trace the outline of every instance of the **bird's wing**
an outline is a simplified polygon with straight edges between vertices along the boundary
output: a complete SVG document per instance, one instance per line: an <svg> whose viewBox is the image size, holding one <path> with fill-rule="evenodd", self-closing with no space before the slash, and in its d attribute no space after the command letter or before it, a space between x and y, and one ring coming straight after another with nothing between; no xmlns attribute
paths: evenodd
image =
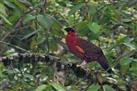
<svg viewBox="0 0 137 91"><path fill-rule="evenodd" d="M79 47L84 50L84 53L85 61L89 62L91 60L96 60L103 68L109 72L112 72L110 71L112 70L107 68L111 68L110 67L106 58L104 54L103 53L103 52L100 47L97 46L91 43L86 40L79 38L80 43Z"/></svg>
<svg viewBox="0 0 137 91"><path fill-rule="evenodd" d="M79 46L80 45L76 45L75 47L79 52L83 54L84 53L85 53L84 49Z"/></svg>
<svg viewBox="0 0 137 91"><path fill-rule="evenodd" d="M82 50L83 48L83 50L85 54L85 56L86 56L89 57L87 56L91 57L99 57L99 55L103 53L100 47L96 46L96 45L86 40L79 38L79 46ZM94 59L95 58L93 58L93 59Z"/></svg>

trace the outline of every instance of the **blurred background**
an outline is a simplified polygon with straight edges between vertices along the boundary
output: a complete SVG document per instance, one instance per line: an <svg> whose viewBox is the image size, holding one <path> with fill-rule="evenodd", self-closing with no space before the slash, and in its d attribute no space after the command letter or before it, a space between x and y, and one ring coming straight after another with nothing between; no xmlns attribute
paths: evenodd
<svg viewBox="0 0 137 91"><path fill-rule="evenodd" d="M0 56L7 56L7 57L15 55L18 53L35 53L40 54L47 55L51 54L59 58L61 62L70 62L78 64L82 62L68 51L64 42L64 38L66 34L64 28L69 26L74 28L79 36L88 40L101 47L115 73L113 77L109 77L107 73L101 68L99 64L93 62L87 65L88 68L92 70L99 70L101 74L99 78L104 81L108 80L108 78L116 82L117 85L124 91L128 90L133 91L137 91L137 27L137 0L1 0L0 3ZM5 67L1 61L0 66L0 87L1 91L5 90L8 91L117 91L111 84L105 85L100 85L98 82L90 84L82 78L79 78L70 70L64 73L64 71L57 72L56 68L52 65L40 62L35 63L35 62L26 63L14 61L9 65Z"/></svg>

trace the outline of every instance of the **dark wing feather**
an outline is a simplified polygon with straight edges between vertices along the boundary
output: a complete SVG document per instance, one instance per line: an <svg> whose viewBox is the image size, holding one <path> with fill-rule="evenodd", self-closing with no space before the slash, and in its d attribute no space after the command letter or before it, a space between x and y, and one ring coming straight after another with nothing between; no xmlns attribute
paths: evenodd
<svg viewBox="0 0 137 91"><path fill-rule="evenodd" d="M102 52L101 48L90 42L86 40L79 38L80 44L79 46L83 49L84 49L85 53L85 57L90 58L92 60L97 60L98 57L104 53Z"/></svg>
<svg viewBox="0 0 137 91"><path fill-rule="evenodd" d="M90 62L88 61L95 60L106 70L108 70L108 71L109 73L111 70L112 69L109 70L107 69L109 68L110 68L107 60L100 47L97 46L92 43L91 43L86 40L79 38L80 42L80 45L79 46L83 49L84 49L85 52L84 57L85 61Z"/></svg>

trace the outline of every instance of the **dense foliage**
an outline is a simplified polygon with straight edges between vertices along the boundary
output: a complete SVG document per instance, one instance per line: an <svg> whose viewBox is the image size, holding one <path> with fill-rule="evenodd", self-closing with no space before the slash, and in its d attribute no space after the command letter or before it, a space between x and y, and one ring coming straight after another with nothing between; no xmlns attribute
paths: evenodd
<svg viewBox="0 0 137 91"><path fill-rule="evenodd" d="M55 56L60 58L62 62L71 62L79 64L81 61L70 53L66 51L66 46L63 41L65 34L64 28L70 26L74 28L80 36L88 40L101 47L106 56L109 61L109 63L113 69L114 73L109 76L107 72L102 69L99 64L93 62L87 65L90 70L99 71L101 76L100 79L104 81L107 80L114 81L121 89L126 90L130 90L134 91L137 90L137 41L137 0L1 0L0 3L0 56L9 56L16 55L16 53L28 53L47 54L45 55L52 54ZM78 78L71 72L66 72L65 74L62 72L57 72L54 65L47 64L39 62L35 63L31 62L26 64L22 62L13 62L8 66L4 66L2 62L0 64L0 90L17 91L55 91L100 91L101 89L107 91L115 91L115 88L112 88L111 84L109 85L103 85L103 86L98 83L89 84L82 78ZM63 74L62 77L54 77L59 74Z"/></svg>

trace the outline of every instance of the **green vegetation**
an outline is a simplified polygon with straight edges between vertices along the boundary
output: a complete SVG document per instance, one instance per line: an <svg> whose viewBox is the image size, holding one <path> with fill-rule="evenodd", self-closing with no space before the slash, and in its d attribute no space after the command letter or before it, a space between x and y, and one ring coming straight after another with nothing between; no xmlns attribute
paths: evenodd
<svg viewBox="0 0 137 91"><path fill-rule="evenodd" d="M135 91L137 90L137 0L1 0L0 3L0 56L12 56L18 53L33 53L47 55L51 54L55 56L55 57L59 57L61 62L70 62L78 64L82 61L75 57L69 52L65 52L66 46L63 41L65 34L64 28L70 26L74 28L80 36L87 39L97 45L101 47L107 58L115 74L109 74L103 70L101 66L97 63L93 62L87 65L88 69L95 71L99 71L99 76L95 76L101 80L97 81L93 81L93 83L87 81L82 78L78 78L73 72L66 69L65 74L64 71L57 72L56 67L47 63L37 62L38 63L28 62L31 60L24 60L29 63L19 62L15 60L10 64L8 66L4 66L2 62L0 64L0 90L2 91L6 90L7 91L117 91L113 84L100 84L99 81L104 81L104 82L109 80L114 82L118 87L124 91L128 90Z"/></svg>

